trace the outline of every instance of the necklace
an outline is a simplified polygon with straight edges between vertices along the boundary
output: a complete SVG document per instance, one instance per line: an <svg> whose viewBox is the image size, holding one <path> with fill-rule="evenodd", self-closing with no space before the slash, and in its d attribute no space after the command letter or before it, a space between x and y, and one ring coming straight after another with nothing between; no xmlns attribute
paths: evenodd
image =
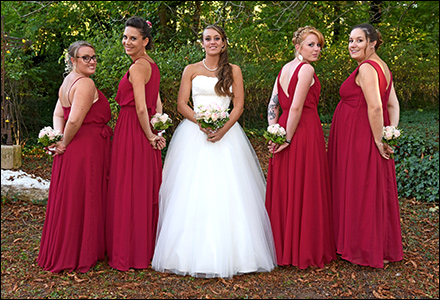
<svg viewBox="0 0 440 300"><path fill-rule="evenodd" d="M209 71L213 72L217 70L218 69L218 65L215 69L211 69L207 67L205 63L205 59L202 60L202 61L205 68Z"/></svg>

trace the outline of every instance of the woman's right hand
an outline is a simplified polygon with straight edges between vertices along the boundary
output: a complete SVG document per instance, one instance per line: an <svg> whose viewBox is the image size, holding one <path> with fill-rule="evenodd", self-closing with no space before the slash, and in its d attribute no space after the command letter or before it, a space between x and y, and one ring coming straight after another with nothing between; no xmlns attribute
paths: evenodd
<svg viewBox="0 0 440 300"><path fill-rule="evenodd" d="M149 142L154 149L161 150L166 146L166 139L163 137L155 135L152 136L154 137L148 138L148 140Z"/></svg>
<svg viewBox="0 0 440 300"><path fill-rule="evenodd" d="M212 130L209 126L209 128L203 128L200 123L197 122L197 126L198 125L200 130L203 132L208 135L212 133L216 132L216 130Z"/></svg>
<svg viewBox="0 0 440 300"><path fill-rule="evenodd" d="M50 151L54 153L53 156L60 155L64 153L66 149L66 147L63 142L63 140L61 140L56 143L49 146L48 147Z"/></svg>
<svg viewBox="0 0 440 300"><path fill-rule="evenodd" d="M393 150L388 144L381 142L377 143L376 142L376 146L380 153L380 154L383 158L388 160L390 158L390 154L395 152Z"/></svg>
<svg viewBox="0 0 440 300"><path fill-rule="evenodd" d="M282 151L290 145L289 143L285 142L285 143L281 145L277 145L277 147L276 147L274 152L272 153L278 153Z"/></svg>

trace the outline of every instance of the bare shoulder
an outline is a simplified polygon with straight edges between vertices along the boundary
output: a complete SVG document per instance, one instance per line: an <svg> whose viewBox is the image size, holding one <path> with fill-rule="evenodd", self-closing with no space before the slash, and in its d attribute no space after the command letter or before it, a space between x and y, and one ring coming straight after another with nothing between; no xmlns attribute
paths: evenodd
<svg viewBox="0 0 440 300"><path fill-rule="evenodd" d="M241 69L238 65L232 64L230 64L232 68L232 72L234 79L242 79L243 77Z"/></svg>
<svg viewBox="0 0 440 300"><path fill-rule="evenodd" d="M200 62L196 62L198 63L188 64L184 69L184 73L195 73L200 67L202 63Z"/></svg>
<svg viewBox="0 0 440 300"><path fill-rule="evenodd" d="M314 73L314 71L315 71L313 66L311 64L307 63L303 65L301 69L302 70L307 71L305 72L310 72Z"/></svg>
<svg viewBox="0 0 440 300"><path fill-rule="evenodd" d="M313 76L315 72L314 67L310 64L306 63L308 64L304 64L299 71L299 76L302 76L313 77Z"/></svg>
<svg viewBox="0 0 440 300"><path fill-rule="evenodd" d="M182 78L188 78L191 80L198 74L203 73L204 69L203 70L202 62L198 62L196 63L190 64L185 67L183 72L182 74Z"/></svg>
<svg viewBox="0 0 440 300"><path fill-rule="evenodd" d="M91 78L87 77L82 77L84 78L80 78L75 85L76 85L76 88L87 89L95 89L95 84L93 80Z"/></svg>
<svg viewBox="0 0 440 300"><path fill-rule="evenodd" d="M376 71L374 67L369 63L364 63L359 67L358 72L358 74L361 76L363 76L371 74L376 73Z"/></svg>
<svg viewBox="0 0 440 300"><path fill-rule="evenodd" d="M151 63L145 59L138 59L130 66L129 71L132 72L132 71L137 72L144 72L147 70L151 70Z"/></svg>
<svg viewBox="0 0 440 300"><path fill-rule="evenodd" d="M230 64L232 68L233 73L241 73L241 69L238 65L230 63Z"/></svg>

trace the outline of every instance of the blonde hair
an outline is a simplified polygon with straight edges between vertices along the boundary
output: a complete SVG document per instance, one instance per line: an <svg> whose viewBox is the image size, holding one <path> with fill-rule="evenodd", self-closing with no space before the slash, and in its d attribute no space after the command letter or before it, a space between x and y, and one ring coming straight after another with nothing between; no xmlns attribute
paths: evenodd
<svg viewBox="0 0 440 300"><path fill-rule="evenodd" d="M305 39L309 34L315 34L318 38L318 42L321 46L321 50L323 48L325 41L323 34L318 30L314 27L310 26L306 26L304 27L300 27L294 34L292 40L293 44L295 45L299 44L300 48ZM296 56L298 56L298 51L296 51Z"/></svg>
<svg viewBox="0 0 440 300"><path fill-rule="evenodd" d="M90 43L86 41L76 41L70 45L65 55L65 61L66 67L65 69L66 73L70 73L73 69L73 64L71 60L71 57L76 58L78 51L81 47L89 47L95 50L95 47Z"/></svg>

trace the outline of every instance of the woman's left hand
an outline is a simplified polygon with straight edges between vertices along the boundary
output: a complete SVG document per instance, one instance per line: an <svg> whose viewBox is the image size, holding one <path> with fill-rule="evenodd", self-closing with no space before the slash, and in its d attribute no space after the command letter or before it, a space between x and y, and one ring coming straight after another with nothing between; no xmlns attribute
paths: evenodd
<svg viewBox="0 0 440 300"><path fill-rule="evenodd" d="M66 147L63 142L63 140L62 140L60 141L59 141L55 144L48 146L48 149L53 153L53 157L60 155L64 153L66 149Z"/></svg>
<svg viewBox="0 0 440 300"><path fill-rule="evenodd" d="M289 145L286 141L285 143L276 148L274 152L272 153L278 153L282 151L290 145L290 143Z"/></svg>
<svg viewBox="0 0 440 300"><path fill-rule="evenodd" d="M214 143L220 141L223 137L225 133L224 132L223 128L221 128L219 129L214 131L210 131L207 135L207 141Z"/></svg>
<svg viewBox="0 0 440 300"><path fill-rule="evenodd" d="M157 135L153 135L153 137L149 138L148 139L148 140L150 144L153 148L154 149L162 150L165 146L166 145L166 141L165 138L161 137Z"/></svg>

